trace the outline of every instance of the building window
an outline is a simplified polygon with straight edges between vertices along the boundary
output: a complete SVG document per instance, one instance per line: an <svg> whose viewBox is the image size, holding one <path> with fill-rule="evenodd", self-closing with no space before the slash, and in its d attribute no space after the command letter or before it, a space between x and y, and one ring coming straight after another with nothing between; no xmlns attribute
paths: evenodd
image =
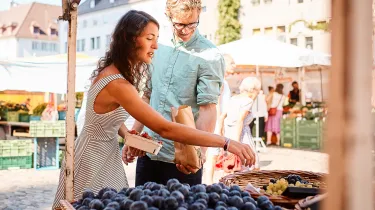
<svg viewBox="0 0 375 210"><path fill-rule="evenodd" d="M108 48L110 45L111 39L111 35L106 35L106 47Z"/></svg>
<svg viewBox="0 0 375 210"><path fill-rule="evenodd" d="M85 19L83 22L83 28L86 28L87 26L87 21Z"/></svg>
<svg viewBox="0 0 375 210"><path fill-rule="evenodd" d="M91 50L94 50L95 48L95 38L91 38L90 41L91 39Z"/></svg>
<svg viewBox="0 0 375 210"><path fill-rule="evenodd" d="M203 6L202 8L202 12L206 12L206 8L207 10L206 6Z"/></svg>
<svg viewBox="0 0 375 210"><path fill-rule="evenodd" d="M290 44L297 46L298 46L297 39L298 38L291 38L290 40Z"/></svg>
<svg viewBox="0 0 375 210"><path fill-rule="evenodd" d="M38 50L39 46L39 43L35 41L32 41L32 50Z"/></svg>
<svg viewBox="0 0 375 210"><path fill-rule="evenodd" d="M90 8L94 8L95 6L95 0L91 0L90 4Z"/></svg>
<svg viewBox="0 0 375 210"><path fill-rule="evenodd" d="M271 4L272 2L272 0L264 0L264 4Z"/></svg>
<svg viewBox="0 0 375 210"><path fill-rule="evenodd" d="M82 39L81 42L81 51L85 51L85 39Z"/></svg>
<svg viewBox="0 0 375 210"><path fill-rule="evenodd" d="M100 49L100 37L93 37L89 40L91 40L91 50L98 49Z"/></svg>
<svg viewBox="0 0 375 210"><path fill-rule="evenodd" d="M266 35L271 34L273 33L273 28L271 27L266 27L265 30L265 34L268 34Z"/></svg>
<svg viewBox="0 0 375 210"><path fill-rule="evenodd" d="M53 28L50 29L50 34L53 35L57 35L57 30Z"/></svg>
<svg viewBox="0 0 375 210"><path fill-rule="evenodd" d="M95 26L99 23L98 22L97 20L93 20L93 26Z"/></svg>
<svg viewBox="0 0 375 210"><path fill-rule="evenodd" d="M96 37L96 49L100 49L100 37Z"/></svg>
<svg viewBox="0 0 375 210"><path fill-rule="evenodd" d="M253 29L253 35L256 35L261 33L261 29L259 28L255 28L257 29Z"/></svg>
<svg viewBox="0 0 375 210"><path fill-rule="evenodd" d="M313 37L305 37L305 47L308 49L313 49Z"/></svg>
<svg viewBox="0 0 375 210"><path fill-rule="evenodd" d="M298 0L298 3L303 3L305 1L301 0Z"/></svg>
<svg viewBox="0 0 375 210"><path fill-rule="evenodd" d="M251 0L251 2L253 6L257 6L260 5L260 0Z"/></svg>
<svg viewBox="0 0 375 210"><path fill-rule="evenodd" d="M50 51L55 52L57 51L56 47L56 43L50 43L49 46L50 44L49 49Z"/></svg>
<svg viewBox="0 0 375 210"><path fill-rule="evenodd" d="M37 26L33 26L33 33L36 34L40 34L40 28Z"/></svg>
<svg viewBox="0 0 375 210"><path fill-rule="evenodd" d="M41 49L42 47L42 51L47 51L48 50L47 47L47 43L42 42Z"/></svg>
<svg viewBox="0 0 375 210"><path fill-rule="evenodd" d="M280 33L285 33L285 29L286 31L285 26L278 26L277 28L277 32Z"/></svg>
<svg viewBox="0 0 375 210"><path fill-rule="evenodd" d="M114 3L115 0L110 0L110 3Z"/></svg>

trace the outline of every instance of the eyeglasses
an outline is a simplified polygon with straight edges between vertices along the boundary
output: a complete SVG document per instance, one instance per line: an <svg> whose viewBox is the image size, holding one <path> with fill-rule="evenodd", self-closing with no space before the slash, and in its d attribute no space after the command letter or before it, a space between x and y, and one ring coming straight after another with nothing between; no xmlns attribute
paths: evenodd
<svg viewBox="0 0 375 210"><path fill-rule="evenodd" d="M195 29L199 24L199 19L198 17L198 21L193 23L186 24L178 23L173 22L171 18L170 19L170 20L173 26L176 30L182 30L187 27L187 28L191 29Z"/></svg>

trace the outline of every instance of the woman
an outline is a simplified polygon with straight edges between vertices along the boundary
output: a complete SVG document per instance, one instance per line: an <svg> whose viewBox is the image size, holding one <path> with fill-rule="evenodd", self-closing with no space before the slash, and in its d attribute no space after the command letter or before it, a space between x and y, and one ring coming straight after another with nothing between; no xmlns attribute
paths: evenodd
<svg viewBox="0 0 375 210"><path fill-rule="evenodd" d="M261 86L261 82L255 77L246 77L242 82L239 88L240 94L232 97L228 105L229 109L221 116L221 126L225 126L223 135L229 138L233 139L238 142L244 143L250 146L256 158L255 162L254 169L259 169L259 159L256 150L254 140L253 142L251 131L249 126L254 117L251 112L254 100L255 100L260 90Z"/></svg>
<svg viewBox="0 0 375 210"><path fill-rule="evenodd" d="M281 144L280 143L280 126L283 109L283 105L285 100L285 96L283 94L283 85L281 84L277 84L275 92L274 92L268 96L267 101L270 101L270 109L272 108L276 108L276 111L277 110L275 115L269 115L266 124L265 130L267 133L267 145L271 144L272 133L276 133L277 141L277 145Z"/></svg>
<svg viewBox="0 0 375 210"><path fill-rule="evenodd" d="M152 17L144 12L132 10L125 14L119 21L113 33L110 49L98 64L98 68L93 75L93 82L88 92L87 99L85 123L81 132L75 143L74 174L74 199L79 199L85 189L91 189L96 193L104 187L111 187L119 190L128 185L120 154L117 138L118 133L122 138L127 131L124 122L130 115L161 136L165 138L192 145L208 147L228 147L228 151L237 155L248 165L254 164L254 154L247 145L231 141L220 136L193 129L183 125L167 121L140 98L138 94L141 80L147 75L154 52L158 46L157 42L159 29L159 23ZM64 198L65 184L65 160L61 168L59 183L53 207L59 207L59 201ZM130 158L126 154L123 162L129 162L135 156L143 156L144 152L130 148Z"/></svg>

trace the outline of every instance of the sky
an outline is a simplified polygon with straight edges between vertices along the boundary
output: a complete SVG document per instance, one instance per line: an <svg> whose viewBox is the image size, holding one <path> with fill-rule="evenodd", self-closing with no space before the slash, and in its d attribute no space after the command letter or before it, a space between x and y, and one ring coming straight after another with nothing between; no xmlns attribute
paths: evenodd
<svg viewBox="0 0 375 210"><path fill-rule="evenodd" d="M61 6L62 0L14 0L16 3L21 4L28 4L34 2L38 2L48 4L56 5ZM8 10L9 9L11 0L0 0L0 11L4 10ZM85 1L86 0L81 0L81 3Z"/></svg>

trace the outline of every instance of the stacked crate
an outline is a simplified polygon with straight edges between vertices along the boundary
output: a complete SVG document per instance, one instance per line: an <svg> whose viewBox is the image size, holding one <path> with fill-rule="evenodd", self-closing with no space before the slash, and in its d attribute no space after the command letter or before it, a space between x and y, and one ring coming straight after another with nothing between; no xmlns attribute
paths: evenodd
<svg viewBox="0 0 375 210"><path fill-rule="evenodd" d="M59 163L59 137L66 137L66 132L65 121L52 121L51 122L45 121L30 121L30 136L34 138L35 151L34 160L34 165L35 169L39 170L44 169L58 169L60 164Z"/></svg>
<svg viewBox="0 0 375 210"><path fill-rule="evenodd" d="M281 145L282 147L295 148L296 146L296 122L295 118L285 118L287 119L282 119L281 124L281 131L280 135L281 141Z"/></svg>
<svg viewBox="0 0 375 210"><path fill-rule="evenodd" d="M52 122L46 121L31 121L30 124L30 136L33 137L65 137L66 133L65 121L61 120L63 121L50 121Z"/></svg>
<svg viewBox="0 0 375 210"><path fill-rule="evenodd" d="M32 140L1 140L0 143L0 169L4 170L13 168L24 169L32 168Z"/></svg>
<svg viewBox="0 0 375 210"><path fill-rule="evenodd" d="M321 125L321 121L317 120L307 120L301 119L303 120L297 120L296 124L297 140L297 148L319 150L321 147L322 136Z"/></svg>

